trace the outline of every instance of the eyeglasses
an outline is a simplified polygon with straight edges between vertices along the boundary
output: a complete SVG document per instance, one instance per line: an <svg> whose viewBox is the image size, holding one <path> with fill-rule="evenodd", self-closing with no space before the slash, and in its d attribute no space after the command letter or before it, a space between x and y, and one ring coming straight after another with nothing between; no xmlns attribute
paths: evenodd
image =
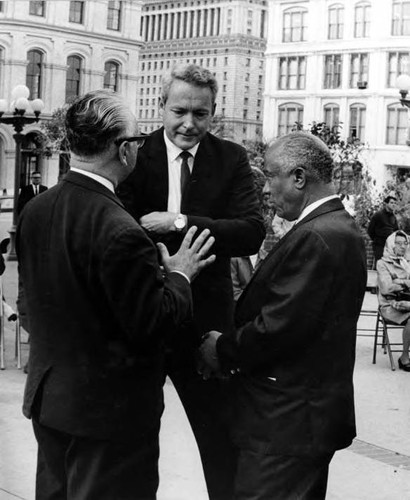
<svg viewBox="0 0 410 500"><path fill-rule="evenodd" d="M124 142L137 142L137 146L139 150L144 144L147 136L145 135L137 135L139 136L127 137L121 137L114 140L114 144L118 146L119 146Z"/></svg>
<svg viewBox="0 0 410 500"><path fill-rule="evenodd" d="M395 245L400 246L408 246L408 242L406 241L395 241Z"/></svg>

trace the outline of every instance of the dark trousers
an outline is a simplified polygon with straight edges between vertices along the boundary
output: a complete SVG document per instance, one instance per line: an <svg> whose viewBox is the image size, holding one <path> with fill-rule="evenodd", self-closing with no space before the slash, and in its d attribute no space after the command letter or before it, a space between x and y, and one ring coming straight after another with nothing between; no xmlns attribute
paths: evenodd
<svg viewBox="0 0 410 500"><path fill-rule="evenodd" d="M158 460L159 454L158 433L146 438L143 442L117 443L74 436L43 426L33 419L33 426L38 445L38 457L36 483L36 500L155 500L159 481L158 474Z"/></svg>
<svg viewBox="0 0 410 500"><path fill-rule="evenodd" d="M326 496L329 464L333 456L332 454L315 457L311 456L306 457L278 455L268 455L248 450L240 450L238 461L238 467L235 485L235 500L324 500Z"/></svg>
<svg viewBox="0 0 410 500"><path fill-rule="evenodd" d="M237 453L229 438L226 411L226 382L214 379L205 381L197 374L193 351L183 356L167 353L167 372L174 385L182 403L194 434L200 455L208 492L210 500L231 500L233 496L233 489L236 466Z"/></svg>

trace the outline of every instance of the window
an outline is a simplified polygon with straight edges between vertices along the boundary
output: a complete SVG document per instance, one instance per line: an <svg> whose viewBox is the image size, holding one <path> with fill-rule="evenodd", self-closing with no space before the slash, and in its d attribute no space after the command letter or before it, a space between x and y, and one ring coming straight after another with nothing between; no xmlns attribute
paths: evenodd
<svg viewBox="0 0 410 500"><path fill-rule="evenodd" d="M393 0L392 23L392 35L400 36L401 35L410 35L410 0Z"/></svg>
<svg viewBox="0 0 410 500"><path fill-rule="evenodd" d="M29 8L29 14L32 15L43 17L45 16L45 1L30 1Z"/></svg>
<svg viewBox="0 0 410 500"><path fill-rule="evenodd" d="M70 1L69 14L69 21L73 23L82 24L83 22L83 8L84 2L82 1Z"/></svg>
<svg viewBox="0 0 410 500"><path fill-rule="evenodd" d="M406 145L407 135L407 131L408 119L407 110L398 104L394 104L387 107L387 119L386 140L386 144L397 145Z"/></svg>
<svg viewBox="0 0 410 500"><path fill-rule="evenodd" d="M339 112L340 110L338 105L334 104L326 104L324 107L324 121L329 128L332 129L335 127L337 128L339 124Z"/></svg>
<svg viewBox="0 0 410 500"><path fill-rule="evenodd" d="M284 135L292 131L296 123L303 123L303 106L299 104L295 103L287 103L278 107L279 112L278 125L278 136Z"/></svg>
<svg viewBox="0 0 410 500"><path fill-rule="evenodd" d="M304 9L292 9L284 12L283 17L283 29L282 42L289 42L306 41L306 21L307 11Z"/></svg>
<svg viewBox="0 0 410 500"><path fill-rule="evenodd" d="M118 31L120 30L121 16L121 11L122 1L109 1L108 4L107 28L108 29Z"/></svg>
<svg viewBox="0 0 410 500"><path fill-rule="evenodd" d="M292 57L281 57L279 60L279 79L278 88L281 90L299 90L305 88L306 62L306 58L303 56L299 57L296 56Z"/></svg>
<svg viewBox="0 0 410 500"><path fill-rule="evenodd" d="M117 91L118 87L119 69L119 64L113 61L109 61L105 63L104 69L105 73L104 80L104 88L114 90L112 91ZM149 92L147 88L147 95Z"/></svg>
<svg viewBox="0 0 410 500"><path fill-rule="evenodd" d="M410 72L410 52L392 52L388 54L388 65L387 86L393 88L396 86L396 82L397 78L400 74L404 74Z"/></svg>
<svg viewBox="0 0 410 500"><path fill-rule="evenodd" d="M366 109L365 105L361 104L355 104L350 106L350 122L349 131L350 137L358 139L362 142L364 141L364 134L366 114Z"/></svg>
<svg viewBox="0 0 410 500"><path fill-rule="evenodd" d="M331 55L326 55L324 63L324 89L336 89L341 87L342 73L342 54L333 54Z"/></svg>
<svg viewBox="0 0 410 500"><path fill-rule="evenodd" d="M356 38L369 37L370 31L370 4L360 4L355 7L354 32L354 37Z"/></svg>
<svg viewBox="0 0 410 500"><path fill-rule="evenodd" d="M336 5L329 7L328 13L328 39L341 39L343 36L343 20L344 10L343 6Z"/></svg>
<svg viewBox="0 0 410 500"><path fill-rule="evenodd" d="M368 81L368 53L361 53L359 54L351 54L350 75L350 88L359 87Z"/></svg>
<svg viewBox="0 0 410 500"><path fill-rule="evenodd" d="M81 58L77 56L69 56L67 59L67 66L68 66L66 78L66 102L69 103L73 101L76 97L80 95L81 66Z"/></svg>
<svg viewBox="0 0 410 500"><path fill-rule="evenodd" d="M27 53L27 57L28 63L26 71L26 85L30 91L30 98L32 99L41 98L41 91L43 64L43 55L40 51L36 50L32 50Z"/></svg>

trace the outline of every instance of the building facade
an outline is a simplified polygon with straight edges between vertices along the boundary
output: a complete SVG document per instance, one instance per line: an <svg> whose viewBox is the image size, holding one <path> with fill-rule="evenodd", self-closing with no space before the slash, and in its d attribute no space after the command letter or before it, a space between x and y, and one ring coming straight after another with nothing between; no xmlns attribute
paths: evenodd
<svg viewBox="0 0 410 500"><path fill-rule="evenodd" d="M266 47L267 9L266 0L152 0L144 2L140 32L141 37L146 43L140 58L140 77L137 104L137 116L143 132L150 132L158 128L162 123L159 111L159 102L162 75L176 63L193 63L206 67L215 74L219 84L216 113L224 124L224 135L233 137L238 142L245 140L254 140L262 135L263 92L265 67L264 54Z"/></svg>
<svg viewBox="0 0 410 500"><path fill-rule="evenodd" d="M410 73L410 0L269 0L269 23L266 59L266 78L263 131L265 139L269 140L290 131L297 121L307 127L314 122L325 122L330 126L341 124L342 137L357 138L366 145L366 160L380 189L390 177L410 175L410 151L407 145L409 124L407 110L400 105L396 79L400 73Z"/></svg>
<svg viewBox="0 0 410 500"><path fill-rule="evenodd" d="M27 1L9 0L0 2L0 97L10 102L12 89L19 84L27 85L30 90L30 99L40 98L46 103L41 118L46 121L56 109L71 101L77 96L94 89L111 88L126 96L131 108L135 110L138 84L138 60L142 43L140 38L141 2L97 0L77 1ZM23 160L20 185L24 185L29 181L30 171L39 170L43 173L43 183L50 186L57 182L62 167L58 153L48 158L37 155L35 151L38 137L41 132L40 123L24 127ZM9 125L0 124L0 193L13 195L14 181L15 144L13 138L14 129Z"/></svg>

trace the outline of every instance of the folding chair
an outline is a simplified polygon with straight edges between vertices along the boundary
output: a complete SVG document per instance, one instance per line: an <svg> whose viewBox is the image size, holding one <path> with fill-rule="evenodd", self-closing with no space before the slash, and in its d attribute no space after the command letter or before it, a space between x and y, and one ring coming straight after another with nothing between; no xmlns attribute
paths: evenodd
<svg viewBox="0 0 410 500"><path fill-rule="evenodd" d="M3 303L3 288L1 276L0 277L0 370L4 370L6 368L5 359L5 331L4 327L6 318L4 314ZM21 329L18 314L15 323L15 357L17 361L17 368L21 370Z"/></svg>
<svg viewBox="0 0 410 500"><path fill-rule="evenodd" d="M389 335L389 329L394 330L403 330L403 325L398 325L387 320L382 316L379 308L377 314L376 326L375 331L374 339L373 358L373 364L376 364L377 346L381 346L384 352L384 354L388 353L391 369L394 372L396 368L392 353L395 352L402 352L402 350L393 349L396 346L402 346L402 342L397 342L391 343ZM379 340L379 327L381 327L382 333L380 341Z"/></svg>

